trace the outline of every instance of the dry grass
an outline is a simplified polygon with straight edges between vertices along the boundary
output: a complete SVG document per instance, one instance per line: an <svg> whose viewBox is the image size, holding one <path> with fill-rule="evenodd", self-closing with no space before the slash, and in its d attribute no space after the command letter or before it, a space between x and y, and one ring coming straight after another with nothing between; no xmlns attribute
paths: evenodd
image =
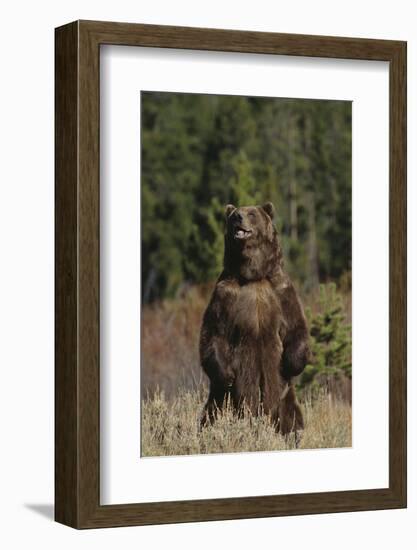
<svg viewBox="0 0 417 550"><path fill-rule="evenodd" d="M200 366L198 346L200 329L203 315L209 299L211 288L207 289L193 287L175 300L167 300L143 307L142 312L142 332L141 336L142 354L141 372L142 388L142 397L148 392L152 393L158 388L164 392L167 398L175 397L180 386L190 390L197 390L205 381L205 376Z"/></svg>
<svg viewBox="0 0 417 550"><path fill-rule="evenodd" d="M267 416L253 417L247 414L243 419L237 419L230 410L225 410L214 425L198 431L198 420L204 404L203 391L193 391L182 389L173 400L167 400L163 392L158 391L142 400L142 425L141 454L146 457L153 456L182 455L258 451L295 450L295 439L293 434L286 439L276 433ZM306 398L302 404L306 425L299 448L302 449L351 447L351 408L349 404L341 401L334 401L323 392L319 397L313 400Z"/></svg>

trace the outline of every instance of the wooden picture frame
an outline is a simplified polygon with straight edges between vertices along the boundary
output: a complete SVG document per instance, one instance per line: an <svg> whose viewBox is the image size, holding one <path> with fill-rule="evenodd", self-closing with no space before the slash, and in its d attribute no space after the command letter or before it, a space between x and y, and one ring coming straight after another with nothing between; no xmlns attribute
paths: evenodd
<svg viewBox="0 0 417 550"><path fill-rule="evenodd" d="M394 41L238 31L87 21L78 21L55 29L56 53L56 142L56 292L55 377L55 521L77 528L90 528L290 515L401 508L406 505L406 42ZM303 494L114 505L100 505L99 490L100 485L99 450L100 441L99 268L99 66L100 46L106 44L298 56L387 61L389 65L390 96L389 163L390 236L389 253L389 488Z"/></svg>

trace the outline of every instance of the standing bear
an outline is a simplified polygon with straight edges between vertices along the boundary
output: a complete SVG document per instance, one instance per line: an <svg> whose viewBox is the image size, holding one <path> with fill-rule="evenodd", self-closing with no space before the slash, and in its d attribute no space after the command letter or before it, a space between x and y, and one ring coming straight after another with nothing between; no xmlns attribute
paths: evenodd
<svg viewBox="0 0 417 550"><path fill-rule="evenodd" d="M274 208L271 202L260 206L236 207L230 204L226 208L226 225L224 256L224 268L218 279L203 319L200 338L200 354L201 364L210 381L209 395L201 419L201 427L215 421L217 411L228 401L239 414L246 408L256 415L262 412L269 414L277 430L284 435L304 428L302 412L296 396L292 378L302 372L310 357L307 323L300 300L290 279L283 269L282 251L273 221Z"/></svg>

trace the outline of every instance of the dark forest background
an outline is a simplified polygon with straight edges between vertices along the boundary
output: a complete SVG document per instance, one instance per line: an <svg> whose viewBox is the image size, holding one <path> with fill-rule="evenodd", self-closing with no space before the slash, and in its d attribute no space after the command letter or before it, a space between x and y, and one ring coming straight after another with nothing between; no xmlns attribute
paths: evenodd
<svg viewBox="0 0 417 550"><path fill-rule="evenodd" d="M238 205L259 204L269 200L274 203L277 213L276 223L281 235L287 271L294 277L306 293L317 287L319 282L336 281L349 277L351 266L351 103L340 101L306 100L151 92L141 92L142 299L144 304L177 296L184 288L213 281L221 271L223 251L224 207L228 202Z"/></svg>

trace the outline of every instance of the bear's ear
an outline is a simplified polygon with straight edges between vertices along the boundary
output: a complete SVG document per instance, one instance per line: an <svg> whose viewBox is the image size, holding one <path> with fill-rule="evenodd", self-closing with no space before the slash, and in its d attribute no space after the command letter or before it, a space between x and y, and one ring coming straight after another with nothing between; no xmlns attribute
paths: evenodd
<svg viewBox="0 0 417 550"><path fill-rule="evenodd" d="M225 210L226 218L228 218L233 211L237 209L236 208L234 205L230 204L228 204Z"/></svg>
<svg viewBox="0 0 417 550"><path fill-rule="evenodd" d="M267 214L271 219L272 220L274 219L275 211L273 204L270 202L264 203L261 207Z"/></svg>

